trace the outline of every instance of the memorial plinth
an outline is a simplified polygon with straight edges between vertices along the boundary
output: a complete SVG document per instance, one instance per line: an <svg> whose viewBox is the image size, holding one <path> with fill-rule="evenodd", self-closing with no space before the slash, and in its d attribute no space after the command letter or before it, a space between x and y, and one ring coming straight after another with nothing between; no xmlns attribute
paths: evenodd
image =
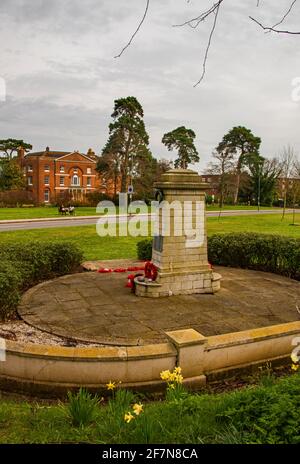
<svg viewBox="0 0 300 464"><path fill-rule="evenodd" d="M156 266L158 273L155 282L137 279L135 280L137 296L152 297L160 297L184 294L207 293L214 293L220 289L221 275L213 273L207 257L207 239L205 209L205 192L207 185L197 173L191 170L175 169L167 172L163 175L161 181L155 184L160 202L156 220L156 232L153 240L152 263Z"/></svg>

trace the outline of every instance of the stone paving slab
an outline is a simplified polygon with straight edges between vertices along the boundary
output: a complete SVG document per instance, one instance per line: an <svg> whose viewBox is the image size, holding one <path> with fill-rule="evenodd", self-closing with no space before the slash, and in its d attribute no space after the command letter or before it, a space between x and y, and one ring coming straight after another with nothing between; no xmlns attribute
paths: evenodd
<svg viewBox="0 0 300 464"><path fill-rule="evenodd" d="M277 275L255 271L217 267L214 269L222 275L222 290L214 295L183 295L156 299L138 298L125 287L128 273L102 274L91 272L62 277L39 285L28 291L24 296L18 310L21 317L29 324L52 334L82 341L111 345L130 346L166 342L165 331L192 328L207 336L250 329L299 320L296 304L300 306L300 283ZM97 263L105 267L117 268L125 264L129 266L137 263L129 260Z"/></svg>

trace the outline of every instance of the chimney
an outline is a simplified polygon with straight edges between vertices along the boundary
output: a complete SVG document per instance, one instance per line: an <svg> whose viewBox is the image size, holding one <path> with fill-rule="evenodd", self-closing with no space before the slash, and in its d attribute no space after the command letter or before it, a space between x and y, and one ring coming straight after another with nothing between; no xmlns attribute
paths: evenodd
<svg viewBox="0 0 300 464"><path fill-rule="evenodd" d="M22 162L24 160L25 154L25 149L21 146L19 146L17 150L18 156L18 160Z"/></svg>
<svg viewBox="0 0 300 464"><path fill-rule="evenodd" d="M87 154L87 156L91 156L91 157L95 156L95 153L92 148L89 148Z"/></svg>
<svg viewBox="0 0 300 464"><path fill-rule="evenodd" d="M49 146L47 146L45 151L46 151L48 154L50 150Z"/></svg>

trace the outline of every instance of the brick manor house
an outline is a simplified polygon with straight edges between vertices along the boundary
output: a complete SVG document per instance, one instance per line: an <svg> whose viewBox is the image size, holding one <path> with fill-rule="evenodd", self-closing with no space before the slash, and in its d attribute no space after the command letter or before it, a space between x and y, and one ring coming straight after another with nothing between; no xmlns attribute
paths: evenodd
<svg viewBox="0 0 300 464"><path fill-rule="evenodd" d="M27 191L31 192L32 199L37 203L42 204L49 204L67 197L75 201L82 201L87 193L98 191L106 193L106 188L98 174L96 168L98 158L90 148L87 154L83 154L78 151L69 152L51 151L48 146L45 151L26 154L24 149L20 148L18 152L18 160L26 178L26 185Z"/></svg>

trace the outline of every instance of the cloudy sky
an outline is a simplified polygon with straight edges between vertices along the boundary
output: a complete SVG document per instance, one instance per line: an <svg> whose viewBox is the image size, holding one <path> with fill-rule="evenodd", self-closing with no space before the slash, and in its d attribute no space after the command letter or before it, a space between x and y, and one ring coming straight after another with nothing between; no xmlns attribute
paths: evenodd
<svg viewBox="0 0 300 464"><path fill-rule="evenodd" d="M153 154L164 159L172 157L161 143L162 134L183 124L197 133L197 145L201 158L200 168L204 169L214 148L226 132L235 125L245 125L263 139L262 152L264 156L275 156L287 143L300 149L300 103L292 99L292 80L300 76L300 36L266 34L247 17L253 15L268 25L276 23L288 8L291 0L261 0L259 9L256 0L225 0L210 52L205 80L195 89L193 85L201 75L202 62L211 22L207 21L197 29L171 27L195 16L212 4L212 0L152 0L147 20L133 44L120 59L114 58L126 43L143 15L145 0L2 0L0 6L1 31L0 78L5 79L7 90L6 102L0 100L0 138L22 138L33 145L34 150L44 149L47 145L56 150L80 150L86 152L90 146L99 153L106 141L114 99L130 95L136 96L144 107L146 127L149 132ZM299 31L300 0L284 26Z"/></svg>

